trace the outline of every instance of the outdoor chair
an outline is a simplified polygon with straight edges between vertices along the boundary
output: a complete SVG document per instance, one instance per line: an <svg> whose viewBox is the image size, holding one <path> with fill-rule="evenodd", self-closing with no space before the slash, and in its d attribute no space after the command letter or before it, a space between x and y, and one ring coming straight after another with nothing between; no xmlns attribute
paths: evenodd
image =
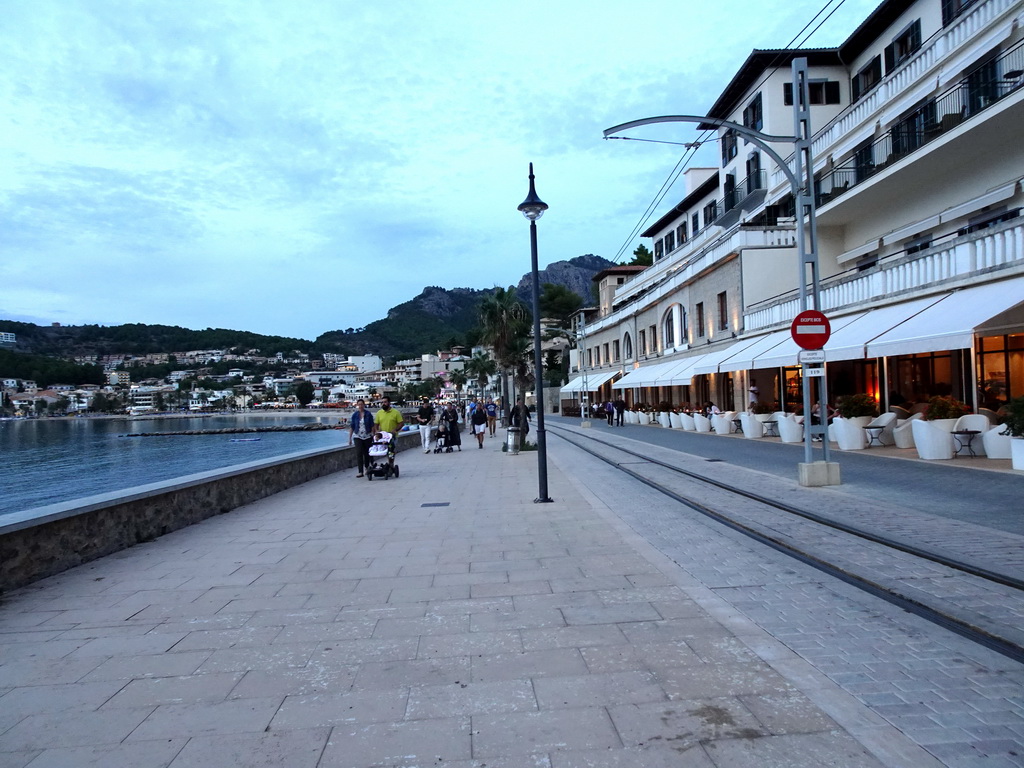
<svg viewBox="0 0 1024 768"><path fill-rule="evenodd" d="M747 412L742 412L739 416L744 437L748 439L754 439L763 437L764 433L764 425L762 421L758 419L754 415Z"/></svg>
<svg viewBox="0 0 1024 768"><path fill-rule="evenodd" d="M671 427L677 429L684 429L684 424L682 420L682 414L670 413L669 418Z"/></svg>
<svg viewBox="0 0 1024 768"><path fill-rule="evenodd" d="M829 430L831 436L835 441L839 450L863 450L867 444L867 434L862 426L851 419L847 419L837 416L833 420Z"/></svg>
<svg viewBox="0 0 1024 768"><path fill-rule="evenodd" d="M915 447L912 429L912 423L923 418L922 414L918 413L910 416L905 420L897 420L897 423L893 430L893 439L896 447L908 449Z"/></svg>
<svg viewBox="0 0 1024 768"><path fill-rule="evenodd" d="M908 420L912 415L909 410L901 406L894 405L889 407L889 412L895 414L898 420Z"/></svg>
<svg viewBox="0 0 1024 768"><path fill-rule="evenodd" d="M982 437L986 433L992 428L992 423L986 415L980 414L967 414L958 419L954 427L953 432L965 430L974 430L979 433L970 443L970 449L977 455L987 455Z"/></svg>
<svg viewBox="0 0 1024 768"><path fill-rule="evenodd" d="M924 419L917 419L909 422L912 429L914 444L920 458L924 460L945 460L952 459L954 454L954 443L951 431Z"/></svg>
<svg viewBox="0 0 1024 768"><path fill-rule="evenodd" d="M658 413L657 420L660 425L665 428L671 428L671 424L668 412L663 411Z"/></svg>
<svg viewBox="0 0 1024 768"><path fill-rule="evenodd" d="M803 439L803 425L798 423L792 414L780 412L776 414L777 428L781 443L800 443Z"/></svg>
<svg viewBox="0 0 1024 768"><path fill-rule="evenodd" d="M733 411L729 411L718 414L712 417L711 421L713 430L719 435L730 435L733 430L733 422L737 417L737 412Z"/></svg>
<svg viewBox="0 0 1024 768"><path fill-rule="evenodd" d="M701 433L709 433L712 429L712 423L710 419L703 415L695 412L692 417L694 421L694 427L696 432Z"/></svg>
<svg viewBox="0 0 1024 768"><path fill-rule="evenodd" d="M869 423L865 428L866 431L878 428L882 430L875 440L885 446L894 445L894 439L893 434L897 421L897 413L891 412L882 414ZM870 432L868 432L868 442L870 446L872 441Z"/></svg>
<svg viewBox="0 0 1024 768"><path fill-rule="evenodd" d="M986 456L991 459L1011 459L1011 438L1009 434L1004 434L1005 429L1004 425L996 425L983 433L981 436L981 445Z"/></svg>
<svg viewBox="0 0 1024 768"><path fill-rule="evenodd" d="M694 420L694 415L684 413L679 415L681 422L681 427L687 431L696 431L696 426Z"/></svg>

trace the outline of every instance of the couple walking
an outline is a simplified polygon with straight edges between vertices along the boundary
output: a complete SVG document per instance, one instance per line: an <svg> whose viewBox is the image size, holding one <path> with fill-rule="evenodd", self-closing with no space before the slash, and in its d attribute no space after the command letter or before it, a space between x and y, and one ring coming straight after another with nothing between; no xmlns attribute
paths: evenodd
<svg viewBox="0 0 1024 768"><path fill-rule="evenodd" d="M398 410L391 407L389 398L383 397L381 409L374 415L370 414L363 399L357 400L357 408L351 419L349 426L350 436L350 445L355 444L357 448L358 477L364 477L364 470L370 466L369 451L375 434L383 432L391 435L388 447L388 462L394 465L395 450L397 437L404 424L403 416Z"/></svg>

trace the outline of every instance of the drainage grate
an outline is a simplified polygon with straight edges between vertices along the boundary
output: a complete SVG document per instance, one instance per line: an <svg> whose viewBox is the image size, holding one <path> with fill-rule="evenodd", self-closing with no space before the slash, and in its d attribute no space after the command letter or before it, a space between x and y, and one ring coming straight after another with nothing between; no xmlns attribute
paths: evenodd
<svg viewBox="0 0 1024 768"><path fill-rule="evenodd" d="M714 458L710 458L712 459L705 459L706 462L721 462L725 460Z"/></svg>
<svg viewBox="0 0 1024 768"><path fill-rule="evenodd" d="M437 502L433 503L425 503L421 504L421 508L426 507L446 507L450 505L450 502Z"/></svg>

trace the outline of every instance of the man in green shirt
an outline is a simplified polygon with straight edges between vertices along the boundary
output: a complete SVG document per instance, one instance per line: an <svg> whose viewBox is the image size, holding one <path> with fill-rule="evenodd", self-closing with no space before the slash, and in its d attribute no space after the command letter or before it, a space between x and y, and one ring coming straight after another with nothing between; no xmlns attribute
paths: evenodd
<svg viewBox="0 0 1024 768"><path fill-rule="evenodd" d="M386 432L391 434L388 452L389 462L393 465L398 434L401 430L404 423L403 415L391 406L389 398L385 397L382 400L382 408L374 415L374 424L377 431Z"/></svg>

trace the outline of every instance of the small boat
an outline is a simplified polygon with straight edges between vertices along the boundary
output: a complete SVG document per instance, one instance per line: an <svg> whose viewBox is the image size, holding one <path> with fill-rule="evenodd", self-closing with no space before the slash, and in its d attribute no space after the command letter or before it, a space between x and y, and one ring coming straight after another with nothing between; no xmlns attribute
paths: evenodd
<svg viewBox="0 0 1024 768"><path fill-rule="evenodd" d="M262 439L258 437L252 437L250 438L231 438L229 442L256 442Z"/></svg>

